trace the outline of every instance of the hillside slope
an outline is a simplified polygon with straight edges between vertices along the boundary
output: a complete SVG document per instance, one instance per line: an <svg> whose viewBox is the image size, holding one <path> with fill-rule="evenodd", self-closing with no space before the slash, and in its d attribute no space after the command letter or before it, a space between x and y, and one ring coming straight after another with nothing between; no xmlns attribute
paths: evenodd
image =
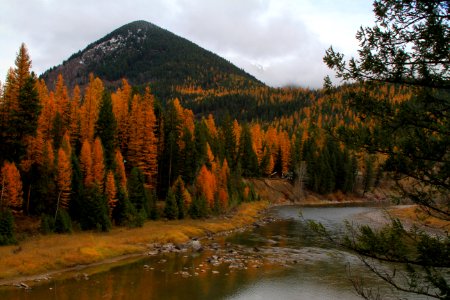
<svg viewBox="0 0 450 300"><path fill-rule="evenodd" d="M60 72L63 76L70 89L77 84L83 87L88 81L90 72L104 80L107 85L117 86L122 78L126 78L132 85L141 85L152 83L158 86L169 86L194 84L203 88L234 87L253 85L260 86L264 85L255 78L217 55L185 39L146 21L135 21L117 29L95 42L88 45L85 49L74 54L60 65L52 68L44 73L42 77L49 87L53 87L55 80Z"/></svg>

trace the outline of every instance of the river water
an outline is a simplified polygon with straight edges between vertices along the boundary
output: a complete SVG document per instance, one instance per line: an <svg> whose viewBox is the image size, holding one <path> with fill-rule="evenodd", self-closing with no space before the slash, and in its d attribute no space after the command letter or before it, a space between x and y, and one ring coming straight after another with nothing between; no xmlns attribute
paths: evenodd
<svg viewBox="0 0 450 300"><path fill-rule="evenodd" d="M52 280L28 290L16 288L0 290L0 299L31 299L35 300L52 299L225 299L277 299L281 300L298 299L312 300L317 299L359 299L349 278L350 273L364 280L364 286L378 290L389 299L395 296L385 284L369 272L354 255L337 249L332 245L323 241L310 231L304 220L309 219L321 222L329 230L339 232L344 220L359 223L364 222L364 214L380 208L368 207L312 207L283 206L273 208L270 213L277 221L255 226L251 229L235 233L226 237L215 237L205 242L205 250L201 252L194 252L190 250L159 254L134 261L88 277L81 271L72 275L65 279ZM413 298L403 295L405 299L425 299L427 298Z"/></svg>

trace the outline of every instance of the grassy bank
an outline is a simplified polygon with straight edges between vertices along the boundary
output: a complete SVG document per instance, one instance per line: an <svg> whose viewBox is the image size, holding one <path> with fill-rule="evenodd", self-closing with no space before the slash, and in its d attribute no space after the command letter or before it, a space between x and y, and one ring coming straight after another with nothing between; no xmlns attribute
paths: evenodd
<svg viewBox="0 0 450 300"><path fill-rule="evenodd" d="M431 216L424 209L417 205L411 205L407 206L396 208L391 209L390 212L394 217L407 222L412 223L423 226L427 228L442 230L447 231L450 229L450 222Z"/></svg>
<svg viewBox="0 0 450 300"><path fill-rule="evenodd" d="M231 217L212 218L205 220L155 221L146 222L142 228L115 228L108 233L88 232L81 232L68 235L60 235L36 236L18 244L20 245L0 247L0 282L20 277L46 273L55 270L61 270L76 266L96 263L124 255L136 253L143 253L149 249L149 244L156 243L183 243L194 237L199 237L209 234L236 229L252 223L259 217L259 213L269 206L268 202L263 201L242 204Z"/></svg>

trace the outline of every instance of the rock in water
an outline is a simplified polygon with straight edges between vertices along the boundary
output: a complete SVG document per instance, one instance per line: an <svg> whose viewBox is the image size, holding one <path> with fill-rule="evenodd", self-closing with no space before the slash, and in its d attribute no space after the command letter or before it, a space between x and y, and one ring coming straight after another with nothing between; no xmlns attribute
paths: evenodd
<svg viewBox="0 0 450 300"><path fill-rule="evenodd" d="M200 252L204 249L203 248L200 242L201 241L196 240L192 240L191 245L191 246L193 250L193 251Z"/></svg>

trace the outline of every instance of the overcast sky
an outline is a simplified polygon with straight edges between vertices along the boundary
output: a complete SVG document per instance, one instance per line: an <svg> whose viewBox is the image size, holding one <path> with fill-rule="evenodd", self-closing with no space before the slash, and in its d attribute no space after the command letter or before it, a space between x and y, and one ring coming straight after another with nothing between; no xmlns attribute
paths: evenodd
<svg viewBox="0 0 450 300"><path fill-rule="evenodd" d="M371 0L169 0L130 0L124 1L104 0L0 0L0 81L4 82L7 69L14 64L15 57L21 43L25 43L29 50L33 63L32 69L38 74L53 66L57 65L74 53L119 27L134 20L145 20L164 28L224 57L269 85L274 86L297 85L305 87L321 87L325 74L331 74L322 61L325 50L331 45L336 49L350 55L355 55L358 45L354 35L360 26L371 26L374 22Z"/></svg>

